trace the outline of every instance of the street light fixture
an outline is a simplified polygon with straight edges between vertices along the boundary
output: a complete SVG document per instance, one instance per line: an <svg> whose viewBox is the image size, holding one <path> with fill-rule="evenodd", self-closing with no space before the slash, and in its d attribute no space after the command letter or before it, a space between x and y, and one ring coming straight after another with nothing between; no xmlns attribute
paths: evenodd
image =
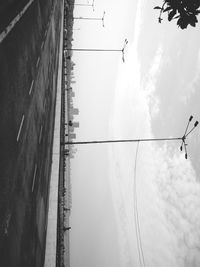
<svg viewBox="0 0 200 267"><path fill-rule="evenodd" d="M181 146L180 149L182 151L184 145L185 155L185 159L189 158L188 157L186 146L187 146L186 141L188 135L196 128L199 123L200 122L196 121L192 129L187 133L188 127L193 117L194 116L190 116L189 121L188 123L184 134L183 137L179 137L163 138L156 138L138 139L130 139L106 140L102 140L84 141L69 141L64 143L64 145L76 145L93 144L97 144L114 143L118 143L137 142L147 142L164 141L175 141L182 140Z"/></svg>
<svg viewBox="0 0 200 267"><path fill-rule="evenodd" d="M187 124L186 129L182 138L182 142L180 148L181 152L182 151L184 146L185 154L185 155L186 160L188 156L187 151L187 145L189 144L186 144L186 139L189 134L196 128L199 123L197 120L194 124L194 125L191 130L187 133L188 128L193 118L193 116L190 116L190 117Z"/></svg>
<svg viewBox="0 0 200 267"><path fill-rule="evenodd" d="M91 6L93 9L94 12L94 0L93 0L92 4L83 4L79 3L77 4L73 4L76 6L87 6L85 7Z"/></svg>
<svg viewBox="0 0 200 267"><path fill-rule="evenodd" d="M96 20L100 21L98 20L102 21L102 26L105 27L105 22L104 24L105 16L105 11L104 10L103 16L101 18L93 17L95 18L91 17L75 17L72 19L81 20L91 20L94 21L92 20L98 21Z"/></svg>
<svg viewBox="0 0 200 267"><path fill-rule="evenodd" d="M124 44L122 49L101 49L85 48L64 48L64 50L71 51L87 52L121 52L122 54L122 58L123 62L125 62L125 58L124 56L126 45L128 44L128 40L126 39L125 38Z"/></svg>

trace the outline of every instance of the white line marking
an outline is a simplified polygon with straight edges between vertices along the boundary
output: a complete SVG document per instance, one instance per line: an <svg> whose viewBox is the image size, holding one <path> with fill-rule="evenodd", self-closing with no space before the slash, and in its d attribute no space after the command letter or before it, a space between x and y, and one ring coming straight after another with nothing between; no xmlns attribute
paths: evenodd
<svg viewBox="0 0 200 267"><path fill-rule="evenodd" d="M15 25L20 19L24 14L29 7L33 2L35 0L30 0L29 2L23 9L10 23L5 29L4 31L0 33L0 43L2 42L14 27Z"/></svg>
<svg viewBox="0 0 200 267"><path fill-rule="evenodd" d="M34 81L33 79L30 87L29 94L30 96L32 91Z"/></svg>
<svg viewBox="0 0 200 267"><path fill-rule="evenodd" d="M44 43L44 42L43 40L41 47L41 49L43 49Z"/></svg>
<svg viewBox="0 0 200 267"><path fill-rule="evenodd" d="M43 126L41 125L39 137L39 145L41 142L42 135L43 127Z"/></svg>
<svg viewBox="0 0 200 267"><path fill-rule="evenodd" d="M40 61L40 56L37 61L36 67L37 69Z"/></svg>
<svg viewBox="0 0 200 267"><path fill-rule="evenodd" d="M19 140L19 139L21 132L24 121L24 116L23 114L22 118L18 132L17 139L17 143Z"/></svg>
<svg viewBox="0 0 200 267"><path fill-rule="evenodd" d="M35 183L35 179L37 170L37 164L35 164L34 174L33 178L32 187L32 191L33 193Z"/></svg>

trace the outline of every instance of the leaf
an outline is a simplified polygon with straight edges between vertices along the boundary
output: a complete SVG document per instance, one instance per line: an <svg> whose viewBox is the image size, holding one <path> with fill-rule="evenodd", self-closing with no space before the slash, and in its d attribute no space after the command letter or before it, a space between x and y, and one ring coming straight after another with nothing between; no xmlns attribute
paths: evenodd
<svg viewBox="0 0 200 267"><path fill-rule="evenodd" d="M188 28L187 27L188 23L186 22L180 17L177 22L177 25L182 29Z"/></svg>
<svg viewBox="0 0 200 267"><path fill-rule="evenodd" d="M172 9L172 7L168 7L164 9L163 12L164 12L168 11Z"/></svg>
<svg viewBox="0 0 200 267"><path fill-rule="evenodd" d="M155 7L153 8L155 9L163 9L161 7L157 6Z"/></svg>
<svg viewBox="0 0 200 267"><path fill-rule="evenodd" d="M191 26L195 27L196 25L194 21L191 21L190 24Z"/></svg>
<svg viewBox="0 0 200 267"><path fill-rule="evenodd" d="M193 16L190 16L190 22L189 22L191 26L195 27L196 26L196 22L198 22L198 21L195 15L191 15Z"/></svg>
<svg viewBox="0 0 200 267"><path fill-rule="evenodd" d="M176 10L174 10L170 12L168 16L168 19L170 22L175 15L176 13Z"/></svg>

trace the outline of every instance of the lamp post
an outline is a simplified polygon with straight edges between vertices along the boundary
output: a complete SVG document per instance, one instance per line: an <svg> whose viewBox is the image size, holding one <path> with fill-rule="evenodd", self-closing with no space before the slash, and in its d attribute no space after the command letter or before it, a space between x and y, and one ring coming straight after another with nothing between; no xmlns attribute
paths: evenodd
<svg viewBox="0 0 200 267"><path fill-rule="evenodd" d="M193 127L192 128L189 132L187 132L189 125L193 118L193 116L190 116L185 132L183 136L181 137L162 138L155 138L137 139L126 139L108 140L102 140L84 141L77 141L73 142L69 141L70 142L65 142L64 145L82 145L93 144L97 144L116 143L121 143L140 142L146 142L165 141L182 141L180 148L181 152L182 151L184 146L185 154L185 158L186 160L188 156L187 153L186 145L187 147L186 140L188 136L197 126L199 122L197 121L195 122Z"/></svg>
<svg viewBox="0 0 200 267"><path fill-rule="evenodd" d="M93 0L92 4L84 4L78 3L73 5L76 6L80 6L87 7L91 6L93 9L94 12L94 0Z"/></svg>
<svg viewBox="0 0 200 267"><path fill-rule="evenodd" d="M100 18L94 17L96 18L90 17L75 17L72 19L81 20L88 20L95 21L93 20L98 21L102 21L102 26L105 27L104 21L105 17L105 12L104 10L103 16Z"/></svg>
<svg viewBox="0 0 200 267"><path fill-rule="evenodd" d="M107 140L101 140L85 141L77 141L73 142L69 141L70 142L65 142L65 144L70 144L68 145L75 144L79 145L90 144L97 144L114 143L122 143L139 142L144 142L161 141L173 141L182 140L182 138L180 137L176 137L172 138L154 138L138 139L123 139Z"/></svg>
<svg viewBox="0 0 200 267"><path fill-rule="evenodd" d="M87 48L64 48L64 50L71 51L86 52L121 52L122 54L122 59L124 63L125 61L125 56L124 58L125 48L128 43L127 39L126 38L122 49L101 49L97 48L99 49Z"/></svg>

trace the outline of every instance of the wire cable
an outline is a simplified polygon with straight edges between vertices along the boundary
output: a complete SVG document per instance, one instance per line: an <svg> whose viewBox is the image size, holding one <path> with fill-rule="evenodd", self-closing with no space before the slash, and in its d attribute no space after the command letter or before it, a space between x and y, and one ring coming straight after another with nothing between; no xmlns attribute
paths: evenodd
<svg viewBox="0 0 200 267"><path fill-rule="evenodd" d="M145 261L143 249L142 244L141 235L139 219L137 203L137 175L136 177L137 171L137 162L139 147L139 141L138 141L136 149L135 157L134 172L134 214L135 226L137 242L137 245L139 257L140 266L143 267L145 267Z"/></svg>
<svg viewBox="0 0 200 267"><path fill-rule="evenodd" d="M138 227L137 218L137 211L136 213L137 207L137 203L136 186L136 169L137 157L139 146L139 141L137 144L135 156L134 173L134 182L133 186L134 196L134 218L135 226L137 246L138 253L140 266L142 267L142 265L141 252L139 242L140 244L139 239Z"/></svg>

